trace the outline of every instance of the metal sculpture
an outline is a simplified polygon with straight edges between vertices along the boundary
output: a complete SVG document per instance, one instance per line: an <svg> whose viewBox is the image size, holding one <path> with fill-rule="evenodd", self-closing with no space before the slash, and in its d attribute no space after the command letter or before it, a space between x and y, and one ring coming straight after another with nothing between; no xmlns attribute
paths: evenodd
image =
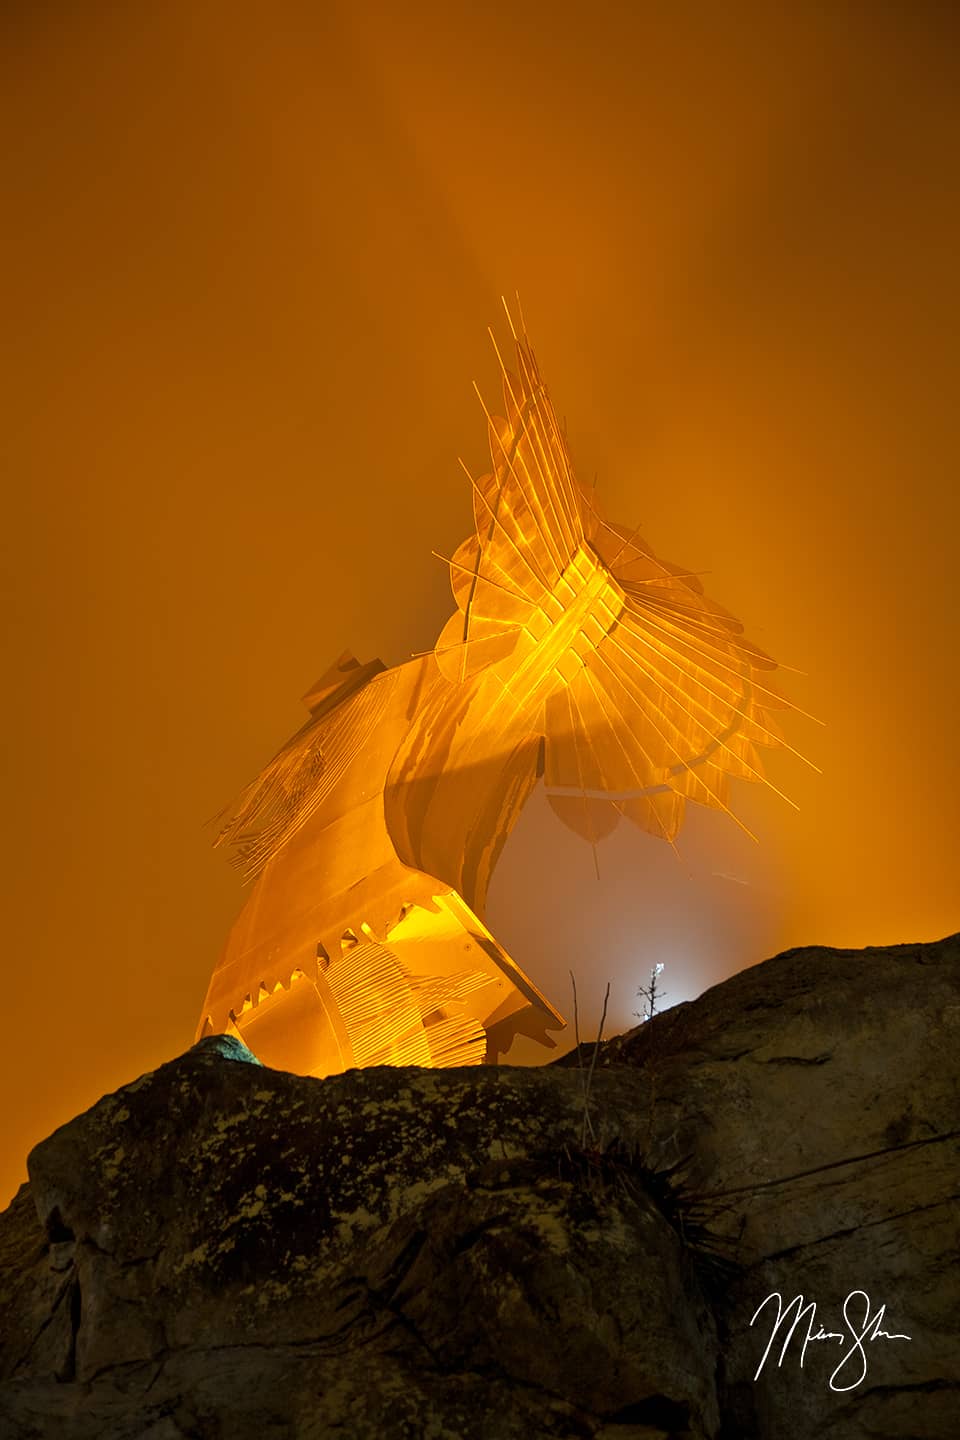
<svg viewBox="0 0 960 1440"><path fill-rule="evenodd" d="M521 1032L548 1045L565 1020L483 926L483 907L493 867L521 809L540 780L561 821L594 845L624 818L673 844L688 801L728 811L729 778L763 779L756 747L786 743L769 711L793 707L767 683L776 663L744 638L742 624L706 597L696 575L657 558L637 533L602 519L593 493L579 482L521 321L514 374L501 361L505 416L487 416L493 470L471 484L476 529L448 561L456 607L432 651L391 669L344 654L303 699L311 716L242 796L215 843L235 846L235 861L256 881L211 978L198 1033L237 1033L267 1064L320 1076L367 1064L468 1065L494 1061Z"/></svg>

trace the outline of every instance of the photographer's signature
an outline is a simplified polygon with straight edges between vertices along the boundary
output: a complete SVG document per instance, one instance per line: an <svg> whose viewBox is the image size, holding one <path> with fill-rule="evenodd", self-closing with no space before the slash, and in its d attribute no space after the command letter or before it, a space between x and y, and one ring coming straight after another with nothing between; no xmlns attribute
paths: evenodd
<svg viewBox="0 0 960 1440"><path fill-rule="evenodd" d="M846 1332L826 1331L816 1321L816 1301L804 1305L802 1294L797 1296L785 1306L780 1292L772 1292L758 1307L750 1322L752 1327L769 1302L776 1301L776 1319L755 1376L755 1382L762 1371L778 1333L793 1313L792 1322L786 1332L777 1363L778 1369L783 1362L788 1345L803 1318L808 1317L800 1354L801 1369L807 1345L810 1341L832 1340L841 1344L852 1341L830 1377L829 1386L833 1391L844 1392L855 1388L865 1379L867 1366L864 1344L876 1340L910 1340L911 1336L886 1331L881 1327L885 1313L885 1304L872 1314L869 1297L865 1291L855 1289L846 1296L842 1309ZM844 1371L850 1383L843 1384L835 1383ZM850 1379L856 1358L859 1362L856 1378ZM862 1309L862 1316L855 1313Z"/></svg>

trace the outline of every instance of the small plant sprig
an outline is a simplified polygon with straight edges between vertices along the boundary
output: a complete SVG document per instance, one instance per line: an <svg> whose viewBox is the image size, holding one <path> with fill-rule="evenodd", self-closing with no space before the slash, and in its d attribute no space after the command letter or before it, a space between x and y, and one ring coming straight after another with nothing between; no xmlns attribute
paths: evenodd
<svg viewBox="0 0 960 1440"><path fill-rule="evenodd" d="M575 1036L581 1081L583 1108L580 1145L585 1150L588 1131L592 1141L597 1142L589 1112L589 1098L594 1069L601 1044L610 990L610 981L607 982L598 1033L587 1075L584 1077L583 1059L580 1045L579 1022L576 983L574 975L571 969L570 976L573 989L575 1029Z"/></svg>
<svg viewBox="0 0 960 1440"><path fill-rule="evenodd" d="M662 1000L667 992L658 988L658 980L665 967L663 962L657 962L651 970L649 984L638 987L637 994L643 997L645 1002L644 1011L633 1013L645 1023L652 1021L656 1012L658 1000ZM656 1029L651 1029L646 1066L650 1082L650 1099L647 1123L647 1141L648 1147L652 1136L656 1091L656 1057L655 1053Z"/></svg>
<svg viewBox="0 0 960 1440"><path fill-rule="evenodd" d="M638 987L637 994L643 996L646 1002L644 1013L634 1012L642 1021L646 1022L652 1019L655 1013L658 996L658 980L665 967L664 962L657 962L651 970L649 985ZM660 991L660 998L668 992Z"/></svg>

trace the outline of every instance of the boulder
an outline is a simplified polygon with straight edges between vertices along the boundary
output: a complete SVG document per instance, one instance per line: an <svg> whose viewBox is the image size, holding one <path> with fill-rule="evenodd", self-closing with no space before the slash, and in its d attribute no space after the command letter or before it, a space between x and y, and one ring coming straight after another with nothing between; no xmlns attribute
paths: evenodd
<svg viewBox="0 0 960 1440"><path fill-rule="evenodd" d="M752 968L629 1033L541 1068L365 1069L319 1080L264 1068L236 1041L216 1036L102 1100L37 1146L28 1158L30 1180L0 1219L0 1434L12 1440L149 1440L344 1439L526 1440L561 1436L622 1440L779 1440L779 1436L953 1440L960 1414L960 1114L960 935L938 943L856 951L796 949ZM776 1294L784 1307L803 1297L774 1336Z"/></svg>

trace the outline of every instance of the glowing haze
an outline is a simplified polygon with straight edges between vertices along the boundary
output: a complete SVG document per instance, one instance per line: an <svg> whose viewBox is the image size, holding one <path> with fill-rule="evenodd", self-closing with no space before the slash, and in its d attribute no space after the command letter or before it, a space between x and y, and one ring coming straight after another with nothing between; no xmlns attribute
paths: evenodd
<svg viewBox="0 0 960 1440"><path fill-rule="evenodd" d="M789 737L824 773L773 752L767 771L800 808L738 781L731 800L758 846L722 815L690 806L678 849L622 825L593 852L534 791L502 855L489 892L486 923L537 984L567 1010L572 967L588 1032L611 979L610 1028L633 1024L637 986L660 960L669 1004L791 944L861 945L936 938L960 927L953 816L957 806L957 473L958 33L951 7L684 6L490 7L279 4L272 8L182 2L156 8L7 4L0 19L6 194L3 246L6 907L3 1201L23 1177L26 1148L83 1106L188 1045L212 964L244 896L201 823L237 794L306 715L296 699L344 648L391 665L433 645L449 611L448 574L429 552L450 555L470 525L471 493L456 457L481 474L487 437L470 381L492 396L498 378L485 327L501 325L500 294L518 291L581 480L596 481L604 509L692 571L770 655L809 674L777 678L792 700L827 723L794 719Z"/></svg>

